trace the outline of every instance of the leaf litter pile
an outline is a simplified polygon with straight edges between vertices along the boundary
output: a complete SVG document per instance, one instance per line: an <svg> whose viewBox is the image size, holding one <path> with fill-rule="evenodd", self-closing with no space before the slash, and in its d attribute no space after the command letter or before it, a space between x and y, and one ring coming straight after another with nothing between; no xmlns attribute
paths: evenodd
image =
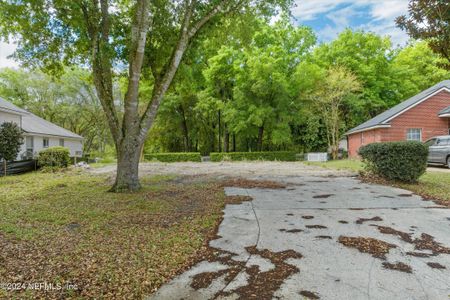
<svg viewBox="0 0 450 300"><path fill-rule="evenodd" d="M0 209L6 217L0 221L0 282L28 283L71 284L74 289L48 290L26 290L12 291L0 290L0 298L11 298L32 299L36 298L55 299L95 298L116 299L142 298L153 292L162 284L201 260L209 254L208 241L216 237L216 230L222 218L224 204L252 200L245 196L225 197L223 186L270 188L285 188L282 184L267 181L229 180L222 182L211 180L184 180L177 183L166 178L142 179L144 190L130 194L115 194L107 192L110 183L102 177L83 174L50 174L42 175L38 173L9 179L0 182L0 198L5 199L0 205Z"/></svg>

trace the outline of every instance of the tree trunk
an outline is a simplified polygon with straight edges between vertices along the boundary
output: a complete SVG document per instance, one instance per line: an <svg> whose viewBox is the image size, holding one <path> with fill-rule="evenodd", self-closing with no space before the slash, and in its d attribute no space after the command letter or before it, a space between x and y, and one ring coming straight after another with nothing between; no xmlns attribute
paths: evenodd
<svg viewBox="0 0 450 300"><path fill-rule="evenodd" d="M140 186L138 170L142 145L143 144L138 142L132 141L126 141L124 140L121 145L118 146L117 153L117 171L116 178L115 182L110 191L115 192L133 192L139 190Z"/></svg>
<svg viewBox="0 0 450 300"><path fill-rule="evenodd" d="M229 143L230 135L227 127L225 124L224 133L224 152L229 152Z"/></svg>
<svg viewBox="0 0 450 300"><path fill-rule="evenodd" d="M233 152L236 152L236 136L234 132L233 134L233 139L232 137L233 141Z"/></svg>
<svg viewBox="0 0 450 300"><path fill-rule="evenodd" d="M221 112L219 109L218 114L218 152L222 152L221 134Z"/></svg>
<svg viewBox="0 0 450 300"><path fill-rule="evenodd" d="M184 110L182 106L180 106L180 110L182 115L182 120L181 125L183 134L184 142L184 150L185 152L189 152L191 147L190 146L189 136L189 132L185 115Z"/></svg>
<svg viewBox="0 0 450 300"><path fill-rule="evenodd" d="M263 138L264 130L264 126L260 126L262 127L259 127L258 132L258 138L257 147L257 151L262 151Z"/></svg>

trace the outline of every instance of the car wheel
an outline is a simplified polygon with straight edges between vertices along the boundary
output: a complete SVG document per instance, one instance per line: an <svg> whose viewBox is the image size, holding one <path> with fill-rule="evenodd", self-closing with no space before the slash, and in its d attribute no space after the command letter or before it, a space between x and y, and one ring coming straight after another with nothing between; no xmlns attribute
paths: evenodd
<svg viewBox="0 0 450 300"><path fill-rule="evenodd" d="M447 166L450 170L450 156L448 157L447 158Z"/></svg>

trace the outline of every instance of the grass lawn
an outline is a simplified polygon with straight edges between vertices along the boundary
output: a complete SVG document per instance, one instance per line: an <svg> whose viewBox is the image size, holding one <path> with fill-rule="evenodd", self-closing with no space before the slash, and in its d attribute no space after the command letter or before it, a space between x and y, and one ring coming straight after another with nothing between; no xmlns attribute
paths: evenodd
<svg viewBox="0 0 450 300"><path fill-rule="evenodd" d="M305 164L315 166L319 166L325 168L343 170L348 170L357 172L363 169L363 165L361 161L357 160L352 160L349 159L345 160L333 160L325 162L304 162Z"/></svg>
<svg viewBox="0 0 450 300"><path fill-rule="evenodd" d="M425 174L420 177L418 183L414 184L398 183L392 184L394 185L411 191L426 198L431 198L443 201L450 205L450 172L427 171ZM363 170L363 163L358 160L333 160L335 161L321 162L305 162L305 164L318 166L326 168L344 170L351 170L357 172Z"/></svg>
<svg viewBox="0 0 450 300"><path fill-rule="evenodd" d="M177 181L170 177L142 178L143 190L133 194L117 194L106 192L111 184L107 178L74 172L63 173L36 173L0 178L0 283L28 283L75 284L79 290L38 291L24 290L12 292L0 289L0 298L42 298L51 299L72 298L137 299L149 294L177 272L194 262L206 247L206 242L215 232L215 228L222 216L222 209L226 200L221 186L216 182L203 182L192 180Z"/></svg>

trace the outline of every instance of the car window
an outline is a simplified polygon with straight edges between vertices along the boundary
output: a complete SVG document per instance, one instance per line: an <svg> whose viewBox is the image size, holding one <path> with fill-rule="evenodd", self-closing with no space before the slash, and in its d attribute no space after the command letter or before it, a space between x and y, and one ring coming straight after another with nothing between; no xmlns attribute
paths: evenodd
<svg viewBox="0 0 450 300"><path fill-rule="evenodd" d="M436 140L437 139L431 139L427 141L426 140L425 145L428 147L433 146L435 144Z"/></svg>
<svg viewBox="0 0 450 300"><path fill-rule="evenodd" d="M446 139L439 138L441 139L437 139L436 144L436 145L441 146L449 145L448 144L448 139L444 138Z"/></svg>

